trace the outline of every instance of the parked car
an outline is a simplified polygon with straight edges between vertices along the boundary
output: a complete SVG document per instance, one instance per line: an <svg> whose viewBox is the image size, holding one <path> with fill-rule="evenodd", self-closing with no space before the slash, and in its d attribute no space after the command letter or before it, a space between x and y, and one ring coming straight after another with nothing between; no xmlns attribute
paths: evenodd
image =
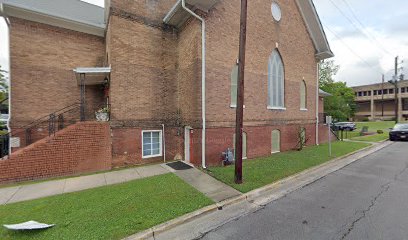
<svg viewBox="0 0 408 240"><path fill-rule="evenodd" d="M389 134L389 137L390 141L404 140L408 140L408 124L396 124L391 130Z"/></svg>
<svg viewBox="0 0 408 240"><path fill-rule="evenodd" d="M333 123L332 125L332 129L336 131L340 130L341 132L341 130L348 131L353 131L357 128L355 123L351 122L336 122L338 123Z"/></svg>

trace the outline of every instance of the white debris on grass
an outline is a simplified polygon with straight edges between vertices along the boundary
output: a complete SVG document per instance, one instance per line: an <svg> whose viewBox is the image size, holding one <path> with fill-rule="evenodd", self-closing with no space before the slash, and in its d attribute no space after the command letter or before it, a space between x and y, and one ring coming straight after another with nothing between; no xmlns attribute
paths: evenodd
<svg viewBox="0 0 408 240"><path fill-rule="evenodd" d="M55 224L49 224L41 223L34 221L30 221L26 222L18 224L7 225L3 225L4 227L10 230L35 230L46 229L55 226Z"/></svg>

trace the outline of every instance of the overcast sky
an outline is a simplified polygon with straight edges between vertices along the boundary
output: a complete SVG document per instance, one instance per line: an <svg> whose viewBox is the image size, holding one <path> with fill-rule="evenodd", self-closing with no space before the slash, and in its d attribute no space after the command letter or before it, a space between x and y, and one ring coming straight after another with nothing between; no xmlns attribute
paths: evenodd
<svg viewBox="0 0 408 240"><path fill-rule="evenodd" d="M398 55L402 61L403 57L408 57L408 28L406 23L408 18L408 2L405 0L392 0L388 1L380 0L313 0L325 29L328 39L335 56L334 60L340 67L339 73L336 77L336 81L345 81L350 86L381 82L381 74L386 73L386 80L392 79L394 64L394 58ZM8 55L7 28L3 19L0 19L0 65L8 69ZM86 0L86 2L103 6L104 0ZM403 65L408 71L408 58Z"/></svg>
<svg viewBox="0 0 408 240"><path fill-rule="evenodd" d="M386 73L386 80L391 80L394 70L394 60L397 55L402 59L408 56L408 28L406 24L408 17L408 2L405 0L392 0L388 1L380 0L314 0L318 12L325 29L330 44L335 56L335 61L341 68L335 80L347 82L351 86L380 82L382 73ZM408 58L403 65L407 68Z"/></svg>

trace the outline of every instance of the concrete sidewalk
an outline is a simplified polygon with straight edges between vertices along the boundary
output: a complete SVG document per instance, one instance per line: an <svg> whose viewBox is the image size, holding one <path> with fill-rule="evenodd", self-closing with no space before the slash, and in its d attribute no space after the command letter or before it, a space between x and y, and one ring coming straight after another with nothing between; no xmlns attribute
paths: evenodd
<svg viewBox="0 0 408 240"><path fill-rule="evenodd" d="M166 165L164 165L169 171L175 174L187 183L189 184L212 200L217 203L243 194L239 192L239 191L223 183L195 168L192 168L184 170L175 170L171 168Z"/></svg>
<svg viewBox="0 0 408 240"><path fill-rule="evenodd" d="M98 187L121 183L153 176L169 173L169 170L161 165L153 165L149 166L146 166L102 173L91 175L69 178L58 180L54 180L26 185L12 187L0 188L0 205L36 199L60 194L79 191Z"/></svg>

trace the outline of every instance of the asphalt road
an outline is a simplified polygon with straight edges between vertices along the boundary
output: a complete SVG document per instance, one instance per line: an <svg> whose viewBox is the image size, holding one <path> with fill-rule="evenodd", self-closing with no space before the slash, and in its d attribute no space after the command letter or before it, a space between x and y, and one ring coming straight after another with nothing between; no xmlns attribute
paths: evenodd
<svg viewBox="0 0 408 240"><path fill-rule="evenodd" d="M385 239L408 239L408 142L399 142L389 146L317 181L276 201L253 213L247 215L207 233L202 239L243 239L247 240L264 239Z"/></svg>

